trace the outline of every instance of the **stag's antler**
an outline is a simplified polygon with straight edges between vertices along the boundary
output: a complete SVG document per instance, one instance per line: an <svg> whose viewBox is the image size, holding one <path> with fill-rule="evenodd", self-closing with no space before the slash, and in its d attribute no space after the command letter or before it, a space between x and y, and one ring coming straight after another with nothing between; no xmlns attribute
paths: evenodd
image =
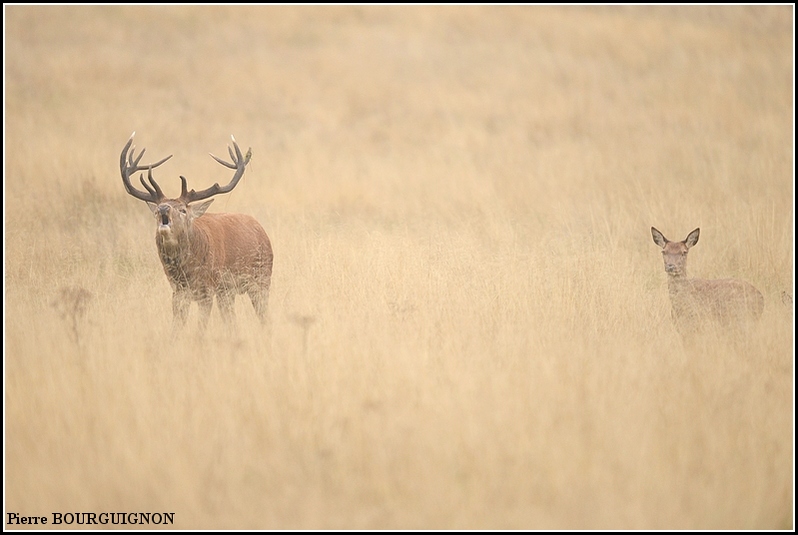
<svg viewBox="0 0 798 535"><path fill-rule="evenodd" d="M135 151L135 147L132 143L135 132L133 133L121 152L120 161L120 169L123 183L127 192L136 198L147 202L160 203L165 197L160 188L153 178L152 173L152 169L161 165L172 157L172 154L154 164L138 165L146 150L143 148L140 154L134 158ZM136 190L131 184L130 179L130 175L136 172L146 170L148 170L148 179L151 185L148 185L144 180L143 173L140 177L140 181L147 191Z"/></svg>
<svg viewBox="0 0 798 535"><path fill-rule="evenodd" d="M220 194L230 192L237 184L243 175L246 166L250 160L252 155L251 147L247 152L246 155L242 155L240 149L233 136L231 136L233 147L228 146L228 151L231 157L232 163L228 163L212 154L209 155L224 166L236 171L230 183L221 188L218 183L204 190L198 192L194 190L187 191L187 182L185 177L181 175L182 187L182 191L180 199L186 203L198 201Z"/></svg>

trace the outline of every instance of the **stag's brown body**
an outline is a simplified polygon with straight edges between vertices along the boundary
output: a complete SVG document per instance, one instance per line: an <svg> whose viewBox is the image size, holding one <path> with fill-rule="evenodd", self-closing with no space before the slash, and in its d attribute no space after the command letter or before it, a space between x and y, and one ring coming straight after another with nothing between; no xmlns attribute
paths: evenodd
<svg viewBox="0 0 798 535"><path fill-rule="evenodd" d="M174 240L159 230L156 234L156 243L161 261L174 293L173 311L177 320L184 324L190 301L198 301L204 320L209 312L215 295L223 319L230 319L235 295L247 293L258 315L262 320L266 313L273 260L270 241L266 233L253 217L242 214L223 213L219 214L205 214L194 220L184 236Z"/></svg>
<svg viewBox="0 0 798 535"><path fill-rule="evenodd" d="M746 326L760 317L764 308L764 299L759 290L746 281L734 279L704 279L687 277L686 262L688 250L697 243L700 230L696 229L682 242L673 242L664 237L658 230L652 227L651 231L654 242L662 248L663 259L668 277L668 286L672 309L672 318L678 330L683 333L692 333L709 323L726 328L737 328Z"/></svg>
<svg viewBox="0 0 798 535"><path fill-rule="evenodd" d="M237 185L251 156L251 150L244 157L233 139L233 149L229 150L233 163L227 163L211 155L221 164L237 171L228 186L221 187L217 184L203 191L187 191L186 180L182 175L182 194L176 199L167 199L152 177L152 169L165 162L168 158L151 165L138 165L144 151L134 160L135 147L128 152L132 143L132 135L121 155L120 166L124 185L129 194L148 203L157 221L156 244L164 270L173 290L173 311L176 327L185 324L190 304L194 300L199 303L201 327L206 325L215 296L222 318L228 322L232 319L235 295L244 293L248 295L259 318L266 322L273 258L270 240L261 225L249 215L231 213L205 214L213 199L198 205L189 204L231 190ZM129 179L130 173L148 169L149 186L141 177L146 192L133 188Z"/></svg>

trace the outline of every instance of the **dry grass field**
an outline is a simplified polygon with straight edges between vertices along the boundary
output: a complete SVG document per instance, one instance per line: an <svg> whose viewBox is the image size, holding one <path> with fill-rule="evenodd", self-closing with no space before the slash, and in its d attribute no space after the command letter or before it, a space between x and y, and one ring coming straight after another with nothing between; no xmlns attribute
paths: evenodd
<svg viewBox="0 0 798 535"><path fill-rule="evenodd" d="M49 517L53 512L175 512L174 528L318 529L793 529L794 525L794 317L780 296L794 291L793 7L61 7L5 6L4 301L5 512ZM177 196L182 174L199 190L232 176L207 155L225 156L231 133L253 159L236 190L217 198L210 212L242 212L256 217L272 239L275 257L268 329L262 329L248 300L238 297L236 329L226 329L215 306L207 332L199 332L196 304L180 337L171 338L171 291L155 250L155 224L145 204L124 193L119 174L119 153L133 130L148 159L176 155L154 173L167 194ZM765 312L755 328L739 335L710 330L688 344L674 330L660 250L651 240L652 224L676 241L698 226L702 237L689 256L692 276L747 279L765 296Z"/></svg>

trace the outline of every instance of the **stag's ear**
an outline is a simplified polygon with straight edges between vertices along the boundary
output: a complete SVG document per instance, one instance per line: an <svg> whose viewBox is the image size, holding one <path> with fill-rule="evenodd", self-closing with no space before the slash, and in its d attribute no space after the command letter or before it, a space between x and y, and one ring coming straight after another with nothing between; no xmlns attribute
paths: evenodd
<svg viewBox="0 0 798 535"><path fill-rule="evenodd" d="M155 203L150 202L146 202L147 205L154 214L156 213L157 209L158 204L157 206Z"/></svg>
<svg viewBox="0 0 798 535"><path fill-rule="evenodd" d="M691 232L687 237L684 242L688 249L694 246L698 242L700 230L701 229L697 228Z"/></svg>
<svg viewBox="0 0 798 535"><path fill-rule="evenodd" d="M192 206L191 211L194 218L197 218L203 215L214 199L211 199L201 204Z"/></svg>
<svg viewBox="0 0 798 535"><path fill-rule="evenodd" d="M663 248L664 248L668 241L661 232L652 226L651 228L651 232L654 243Z"/></svg>

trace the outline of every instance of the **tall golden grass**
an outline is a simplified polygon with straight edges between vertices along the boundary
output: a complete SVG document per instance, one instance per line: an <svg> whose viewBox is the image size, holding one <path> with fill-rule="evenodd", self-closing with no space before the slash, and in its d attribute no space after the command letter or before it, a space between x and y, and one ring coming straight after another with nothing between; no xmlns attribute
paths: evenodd
<svg viewBox="0 0 798 535"><path fill-rule="evenodd" d="M794 529L794 338L792 309L781 303L781 291L792 295L794 266L793 141L793 7L64 7L6 6L5 10L5 511L48 517L53 512L175 511L175 527L292 529L483 528ZM167 194L178 195L180 173L197 189L229 177L206 153L222 154L231 133L255 155L237 190L217 199L211 210L250 213L267 229L275 249L269 332L262 330L249 303L239 298L235 332L225 329L214 308L208 332L198 333L196 305L183 336L171 340L171 292L156 255L150 211L123 191L118 172L118 155L132 130L151 158L176 155L155 174ZM747 279L765 294L766 310L756 329L739 338L715 335L684 345L670 322L666 275L649 231L652 225L675 237L701 226L701 241L691 254L689 270L695 277Z"/></svg>

